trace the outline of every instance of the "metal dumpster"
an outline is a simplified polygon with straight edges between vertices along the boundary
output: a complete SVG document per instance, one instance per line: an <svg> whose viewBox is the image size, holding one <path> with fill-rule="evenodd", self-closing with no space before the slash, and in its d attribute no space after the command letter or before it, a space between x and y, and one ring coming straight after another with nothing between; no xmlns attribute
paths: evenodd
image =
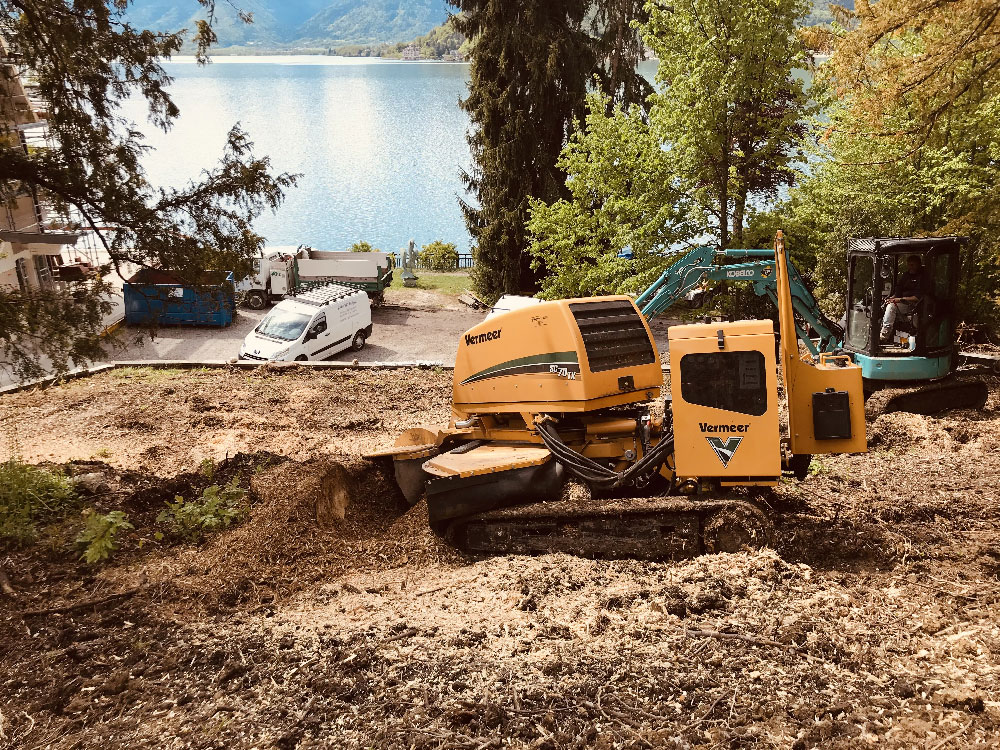
<svg viewBox="0 0 1000 750"><path fill-rule="evenodd" d="M222 271L205 271L194 282L182 280L176 273L166 270L142 269L123 284L126 324L131 325L157 326L174 325L199 325L224 327L232 324L235 312L235 284L232 272Z"/></svg>

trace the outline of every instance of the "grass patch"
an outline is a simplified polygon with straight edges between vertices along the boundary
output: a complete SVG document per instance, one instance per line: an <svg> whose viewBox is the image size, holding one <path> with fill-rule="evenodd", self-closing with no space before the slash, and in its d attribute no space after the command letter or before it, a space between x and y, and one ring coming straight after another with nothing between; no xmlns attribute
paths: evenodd
<svg viewBox="0 0 1000 750"><path fill-rule="evenodd" d="M469 274L463 271L448 273L425 271L417 271L418 280L415 289L435 291L451 296L457 297L471 287L472 283ZM397 269L394 273L394 277L390 289L406 289L402 282L402 269Z"/></svg>
<svg viewBox="0 0 1000 750"><path fill-rule="evenodd" d="M135 381L150 382L160 382L174 379L191 371L179 368L124 367L113 369L110 375L116 379L127 379Z"/></svg>
<svg viewBox="0 0 1000 750"><path fill-rule="evenodd" d="M36 535L36 524L40 521L61 514L76 500L76 493L72 481L64 475L28 465L18 459L13 458L0 465L0 542L23 544L33 541Z"/></svg>

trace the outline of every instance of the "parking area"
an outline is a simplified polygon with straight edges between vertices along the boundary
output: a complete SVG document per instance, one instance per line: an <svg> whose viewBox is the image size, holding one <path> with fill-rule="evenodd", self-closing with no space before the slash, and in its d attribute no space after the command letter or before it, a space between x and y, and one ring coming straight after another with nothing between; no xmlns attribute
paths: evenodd
<svg viewBox="0 0 1000 750"><path fill-rule="evenodd" d="M433 362L449 365L454 362L460 335L483 319L484 313L461 307L445 309L416 308L389 305L372 309L373 332L362 352L345 351L333 356L331 360L370 362ZM255 311L240 307L234 324L225 328L185 326L159 328L153 336L139 328L123 328L118 336L123 346L113 351L113 361L162 360L187 361L216 361L236 358L243 341L269 310Z"/></svg>

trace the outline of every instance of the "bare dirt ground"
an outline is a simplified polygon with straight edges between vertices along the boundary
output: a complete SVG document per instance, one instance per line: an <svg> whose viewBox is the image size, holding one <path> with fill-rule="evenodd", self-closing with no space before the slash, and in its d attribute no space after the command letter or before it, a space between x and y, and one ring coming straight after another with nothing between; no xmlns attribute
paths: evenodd
<svg viewBox="0 0 1000 750"><path fill-rule="evenodd" d="M446 420L451 374L429 371L240 373L119 370L42 391L2 397L0 411L24 458L101 476L90 504L127 510L134 524L115 559L100 567L84 566L66 544L78 528L73 517L44 530L39 543L0 558L18 596L0 596L0 746L15 748L500 748L996 748L1000 729L1000 462L996 461L997 382L987 410L931 417L887 414L869 426L870 454L823 459L804 483L783 483L768 501L776 529L775 548L663 563L588 560L567 556L468 558L446 547L427 530L424 506L404 509L389 478L356 458L409 426ZM154 537L155 517L165 499L204 487L203 459L216 461L215 482L238 474L250 480L251 518L199 545L168 544ZM327 481L336 461L347 468L355 500L340 521Z"/></svg>

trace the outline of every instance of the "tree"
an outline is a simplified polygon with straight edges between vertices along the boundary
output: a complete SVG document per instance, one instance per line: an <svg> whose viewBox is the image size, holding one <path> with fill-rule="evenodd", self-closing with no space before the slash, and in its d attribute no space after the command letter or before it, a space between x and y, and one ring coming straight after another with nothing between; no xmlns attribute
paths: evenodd
<svg viewBox="0 0 1000 750"><path fill-rule="evenodd" d="M446 243L440 240L436 240L423 246L419 255L420 262L427 268L433 271L444 272L452 272L458 270L459 258L457 247L454 243Z"/></svg>
<svg viewBox="0 0 1000 750"><path fill-rule="evenodd" d="M916 142L929 136L938 122L956 107L960 109L965 102L991 96L1000 78L1000 47L995 43L1000 27L1000 6L991 0L880 0L876 3L859 0L852 11L837 9L843 24L829 30L835 51L828 69L835 91L841 96L850 95L858 124L876 133L910 136ZM912 110L904 131L885 117L904 99Z"/></svg>
<svg viewBox="0 0 1000 750"><path fill-rule="evenodd" d="M556 165L570 176L567 185L571 197L548 203L533 199L529 224L532 240L529 251L537 268L548 271L542 282L542 297L557 298L639 292L657 277L665 265L664 252L698 234L698 225L693 221L692 204L680 187L670 153L661 148L638 106L614 107L609 117L606 113L610 96L595 93L588 97L588 114L584 125L574 133ZM631 249L632 258L619 257L619 250Z"/></svg>
<svg viewBox="0 0 1000 750"><path fill-rule="evenodd" d="M565 176L555 164L572 128L574 118L583 118L587 79L594 69L595 59L591 41L584 28L587 0L449 0L463 13L454 20L456 29L474 42L468 97L460 104L470 114L471 128L468 138L475 166L462 177L477 203L461 201L466 223L474 242L476 259L473 280L477 293L489 300L509 292L534 291L536 278L525 250L527 243L525 224L531 197L553 202L565 194Z"/></svg>
<svg viewBox="0 0 1000 750"><path fill-rule="evenodd" d="M809 10L804 0L748 0L736 4L722 0L678 0L669 6L652 1L644 38L660 58L657 79L664 89L652 98L651 124L670 151L694 198L705 213L722 247L742 246L748 201L775 197L779 187L794 180L793 163L802 156L798 148L803 133L807 100L801 81L792 75L795 68L804 66L805 53L796 33L796 24Z"/></svg>
<svg viewBox="0 0 1000 750"><path fill-rule="evenodd" d="M609 115L618 104L626 108L634 104L646 108L649 95L653 92L652 86L637 70L638 65L644 58L645 51L640 28L649 19L645 0L598 0L593 11L592 32L595 39L598 59L598 73L602 91L608 94L607 105Z"/></svg>
<svg viewBox="0 0 1000 750"><path fill-rule="evenodd" d="M379 252L379 250L366 241L360 241L351 245L348 249L349 252Z"/></svg>
<svg viewBox="0 0 1000 750"><path fill-rule="evenodd" d="M196 279L203 270L232 270L241 278L263 246L263 238L253 231L253 220L264 210L277 208L296 176L271 173L269 159L255 157L249 136L237 125L231 129L220 162L181 188L157 188L149 183L141 163L145 145L136 127L121 114L121 103L131 95L146 99L150 123L167 130L179 113L167 90L170 79L160 63L182 48L184 33L161 33L132 27L127 18L128 0L0 0L0 36L6 43L4 78L8 82L29 71L47 111L50 146L34 149L24 148L13 128L7 100L0 109L0 188L6 201L31 193L54 214L66 214L77 227L94 232L115 270L125 264L173 269L181 278ZM101 355L101 317L107 310L106 283L79 283L71 290L0 290L0 363L25 376L39 373L43 356L59 371ZM206 9L194 35L200 62L213 42L214 0L196 0Z"/></svg>

